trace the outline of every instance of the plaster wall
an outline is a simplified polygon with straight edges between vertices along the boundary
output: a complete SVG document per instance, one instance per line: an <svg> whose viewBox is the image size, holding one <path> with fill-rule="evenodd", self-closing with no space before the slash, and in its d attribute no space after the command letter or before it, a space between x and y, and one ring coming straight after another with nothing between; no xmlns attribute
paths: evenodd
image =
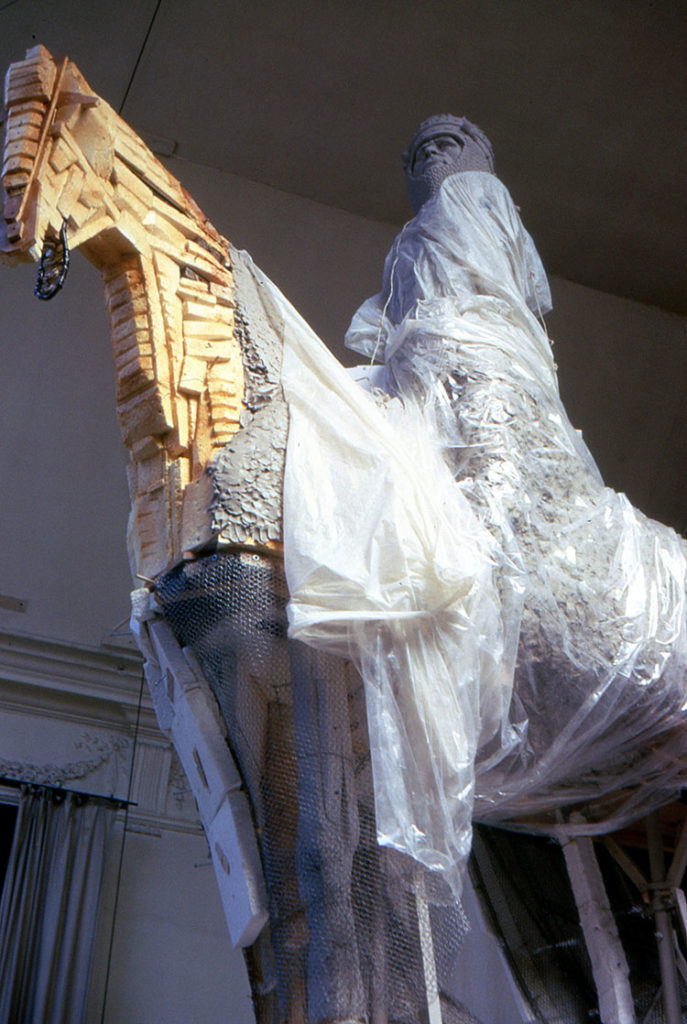
<svg viewBox="0 0 687 1024"><path fill-rule="evenodd" d="M106 978L121 830L113 845L113 855L104 896L87 1020L104 1024L250 1024L254 1020L248 984L241 953L231 949L207 845L203 835L179 833L169 829L127 833L109 973Z"/></svg>

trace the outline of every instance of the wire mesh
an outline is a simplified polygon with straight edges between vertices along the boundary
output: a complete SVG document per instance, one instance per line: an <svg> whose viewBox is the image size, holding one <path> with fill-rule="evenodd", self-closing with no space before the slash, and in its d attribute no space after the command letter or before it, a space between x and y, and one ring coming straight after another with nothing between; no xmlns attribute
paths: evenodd
<svg viewBox="0 0 687 1024"><path fill-rule="evenodd" d="M281 561L254 553L234 550L177 566L157 582L156 596L180 645L192 648L215 695L228 729L230 744L251 803L270 901L270 925L246 955L258 1024L322 1024L334 1021L370 1021L376 1024L413 1024L429 1020L428 1002L439 997L444 1024L466 1024L475 1020L444 990L466 929L466 919L444 885L412 860L377 844L364 697L361 680L350 664L286 639L287 590Z"/></svg>

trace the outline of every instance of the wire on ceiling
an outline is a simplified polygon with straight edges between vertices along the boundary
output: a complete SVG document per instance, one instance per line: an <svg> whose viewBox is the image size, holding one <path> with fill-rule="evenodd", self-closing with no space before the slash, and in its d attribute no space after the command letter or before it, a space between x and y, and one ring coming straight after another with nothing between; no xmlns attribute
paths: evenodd
<svg viewBox="0 0 687 1024"><path fill-rule="evenodd" d="M153 27L155 21L162 4L162 0L157 0L157 2L134 65L132 72L126 87L124 95L118 110L119 115L121 116L141 60Z"/></svg>

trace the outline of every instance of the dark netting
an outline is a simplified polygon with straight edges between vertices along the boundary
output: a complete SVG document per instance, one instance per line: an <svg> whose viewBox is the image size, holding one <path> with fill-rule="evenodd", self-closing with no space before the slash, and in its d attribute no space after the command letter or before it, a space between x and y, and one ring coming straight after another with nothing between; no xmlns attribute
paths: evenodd
<svg viewBox="0 0 687 1024"><path fill-rule="evenodd" d="M361 680L350 664L286 639L286 586L281 561L252 553L231 551L180 565L157 582L156 596L180 645L192 648L215 695L227 725L232 750L251 801L270 900L270 925L247 955L257 1020L262 1024L361 1021L408 1024L430 1020L428 1005L439 992L443 1024L466 1024L475 1020L443 991L465 932L466 922L444 884L408 858L377 845L364 697Z"/></svg>

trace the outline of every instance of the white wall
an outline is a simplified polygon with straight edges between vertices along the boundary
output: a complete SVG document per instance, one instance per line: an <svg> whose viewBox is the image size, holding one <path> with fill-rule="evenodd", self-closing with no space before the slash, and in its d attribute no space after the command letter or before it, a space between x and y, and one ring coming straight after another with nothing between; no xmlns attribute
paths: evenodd
<svg viewBox="0 0 687 1024"><path fill-rule="evenodd" d="M240 952L231 949L205 837L164 830L154 834L126 833L121 889L114 921L114 937L109 975L106 979L120 837L116 843L104 899L87 1022L100 1023L105 1008L103 1024L249 1024L254 1020L249 988Z"/></svg>

